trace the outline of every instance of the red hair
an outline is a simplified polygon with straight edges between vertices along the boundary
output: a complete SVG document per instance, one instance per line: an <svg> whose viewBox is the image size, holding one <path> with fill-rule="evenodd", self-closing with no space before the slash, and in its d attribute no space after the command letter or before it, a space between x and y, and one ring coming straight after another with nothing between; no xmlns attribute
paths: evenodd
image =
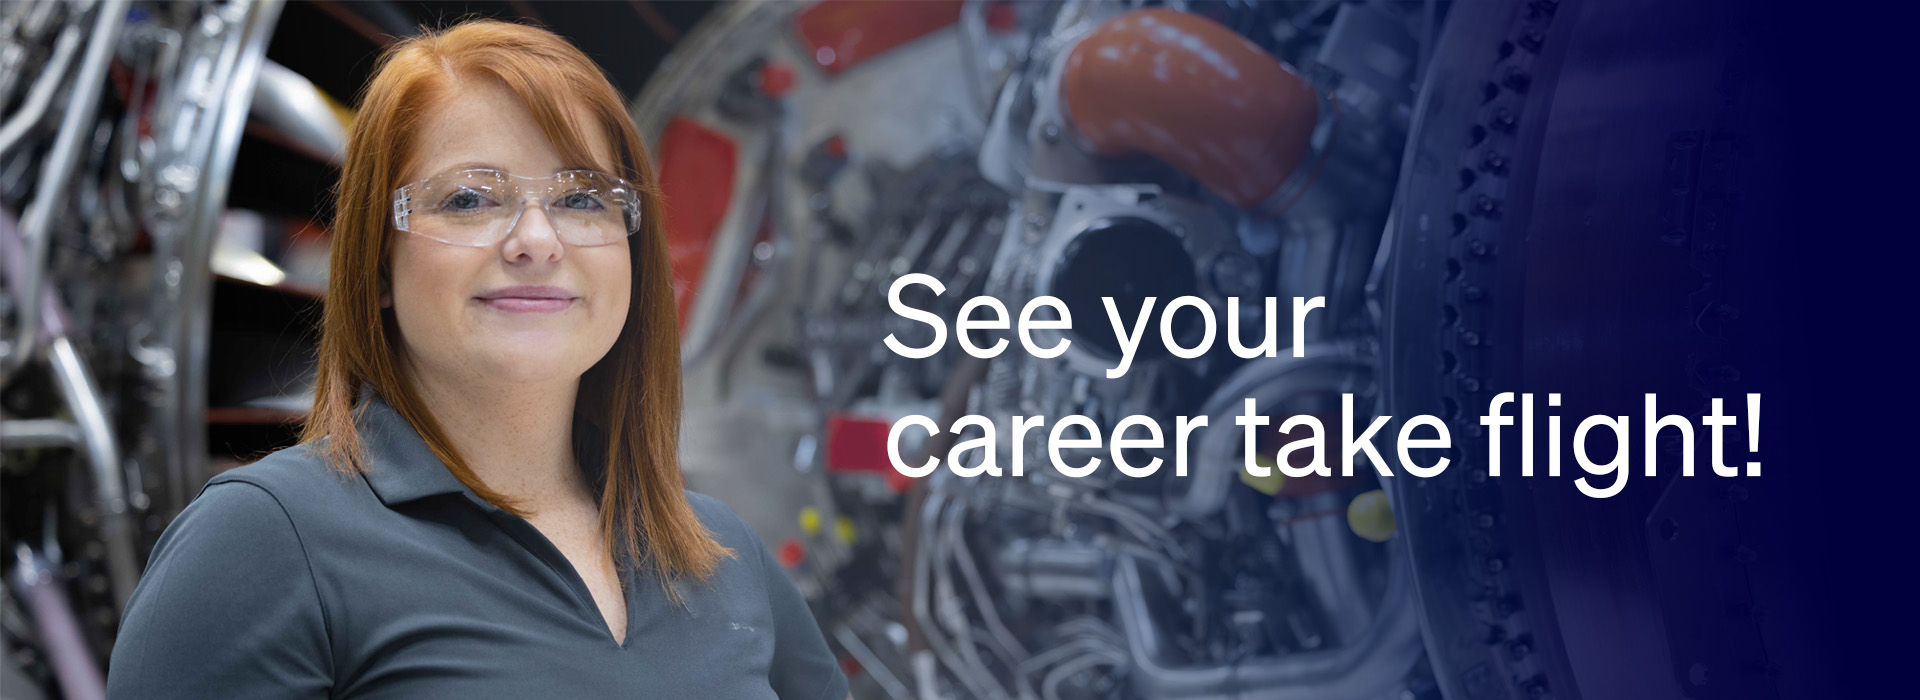
<svg viewBox="0 0 1920 700"><path fill-rule="evenodd" d="M515 501L485 486L455 450L401 368L396 320L378 301L390 282L389 254L396 232L390 225L390 197L411 160L422 121L466 79L495 80L526 104L557 153L568 163L612 167L642 194L642 228L631 237L631 304L623 329L608 354L583 374L574 417L604 430L604 479L600 507L603 536L616 559L652 565L671 599L679 600L672 581L686 575L703 580L731 550L719 544L700 522L686 498L677 455L681 405L680 353L676 307L658 189L645 146L602 70L571 43L545 29L491 20L472 20L398 41L383 52L353 123L337 193L329 283L321 327L314 403L300 442L330 437L322 453L335 468L356 474L367 470L353 416L359 388L369 384L406 419L454 476L487 502L524 517L528 514ZM618 164L598 164L585 129L600 129L615 150Z"/></svg>

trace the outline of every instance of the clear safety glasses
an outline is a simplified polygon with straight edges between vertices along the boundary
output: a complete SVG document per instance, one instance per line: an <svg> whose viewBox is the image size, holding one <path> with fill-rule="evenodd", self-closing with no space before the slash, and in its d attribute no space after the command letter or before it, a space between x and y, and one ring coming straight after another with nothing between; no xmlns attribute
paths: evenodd
<svg viewBox="0 0 1920 700"><path fill-rule="evenodd" d="M490 169L471 169L437 175L410 183L393 191L393 223L397 229L453 245L485 247L504 239L526 210L527 199L539 200L560 241L577 246L599 246L613 243L640 229L641 205L639 197L624 179L592 170L567 170L545 177L521 176Z"/></svg>

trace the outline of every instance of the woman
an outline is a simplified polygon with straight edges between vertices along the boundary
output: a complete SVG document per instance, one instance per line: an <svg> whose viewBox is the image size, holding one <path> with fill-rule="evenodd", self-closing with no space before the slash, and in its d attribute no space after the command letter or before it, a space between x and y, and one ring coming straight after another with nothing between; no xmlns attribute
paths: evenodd
<svg viewBox="0 0 1920 700"><path fill-rule="evenodd" d="M643 145L604 74L579 50L544 29L475 20L401 42L384 54L354 123L340 186L313 410L300 445L214 477L162 535L125 615L108 671L111 698L610 698L614 697L843 698L848 686L802 598L750 528L724 504L684 490L676 459L680 389L677 326L657 193Z"/></svg>

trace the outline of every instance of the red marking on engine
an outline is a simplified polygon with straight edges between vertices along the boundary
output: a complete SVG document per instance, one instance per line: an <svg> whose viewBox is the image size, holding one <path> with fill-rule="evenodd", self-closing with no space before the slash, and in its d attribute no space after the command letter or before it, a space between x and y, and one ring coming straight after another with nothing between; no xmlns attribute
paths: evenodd
<svg viewBox="0 0 1920 700"><path fill-rule="evenodd" d="M987 5L985 13L985 23L988 29L999 34L1006 34L1016 30L1018 18L1015 9L1011 0L997 0Z"/></svg>
<svg viewBox="0 0 1920 700"><path fill-rule="evenodd" d="M903 474L894 468L887 454L887 439L891 426L887 420L836 413L829 416L826 428L826 466L829 473L866 475L883 477L891 493L903 493L912 486L914 479Z"/></svg>
<svg viewBox="0 0 1920 700"><path fill-rule="evenodd" d="M711 250L713 239L727 213L734 186L737 164L736 145L731 138L687 118L675 116L667 125L661 137L659 183L665 199L664 214L665 234L674 278L673 282L681 329L685 331L692 301L697 291Z"/></svg>
<svg viewBox="0 0 1920 700"><path fill-rule="evenodd" d="M783 97L792 87L795 81L795 74L792 68L783 62L775 61L768 61L760 70L758 74L759 89L763 93L774 98Z"/></svg>
<svg viewBox="0 0 1920 700"><path fill-rule="evenodd" d="M873 2L869 0L824 0L795 15L795 30L818 66L830 75L836 75L878 55L957 22L963 3L957 0L929 0L909 2Z"/></svg>
<svg viewBox="0 0 1920 700"><path fill-rule="evenodd" d="M886 420L853 416L842 413L834 413L828 417L826 429L827 469L830 473L841 472L897 473L887 455L887 441L890 425Z"/></svg>

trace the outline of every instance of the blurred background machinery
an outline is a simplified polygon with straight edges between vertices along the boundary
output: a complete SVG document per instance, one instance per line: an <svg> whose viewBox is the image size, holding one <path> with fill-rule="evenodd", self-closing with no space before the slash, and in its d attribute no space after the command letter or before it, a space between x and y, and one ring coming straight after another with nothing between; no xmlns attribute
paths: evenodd
<svg viewBox="0 0 1920 700"><path fill-rule="evenodd" d="M1566 591L1535 535L1532 494L1490 486L1473 453L1439 480L1246 477L1235 416L1250 396L1273 417L1315 413L1337 424L1342 393L1362 398L1356 414L1440 414L1460 437L1489 385L1517 379L1520 305L1503 296L1530 259L1571 250L1543 237L1523 247L1525 204L1541 139L1578 137L1631 148L1628 136L1546 129L1552 82L1592 46L1630 33L1599 4L1544 0L1064 2L826 0L812 3L154 2L99 1L0 4L0 253L5 256L0 391L7 697L95 697L119 612L154 539L209 475L291 442L309 398L312 327L324 287L330 190L369 57L392 38L469 13L541 22L581 44L628 96L666 192L687 372L683 461L693 488L725 499L757 528L807 595L862 698L1547 698L1590 697L1654 697L1606 672L1647 659L1608 658L1578 670L1545 590ZM1207 415L1186 477L1064 479L1044 468L1016 477L901 479L885 458L888 424L905 415L995 417L1089 415L1105 432L1125 416ZM948 292L912 300L954 322L963 300L986 293L1015 307L1040 294L1062 298L1077 321L1069 353L1048 360L1013 351L983 362L951 348L927 360L902 360L879 341L926 331L886 309L886 289L911 272L940 278ZM1191 294L1254 342L1271 313L1225 299L1326 297L1307 329L1308 356L1292 358L1283 315L1275 357L1242 360L1225 347L1193 360L1146 354L1118 381L1101 296L1126 309ZM1663 585L1700 585L1627 546L1588 554ZM1686 679L1680 648L1708 633L1654 620L1637 632L1663 639ZM1705 695L1755 698L1773 692L1767 681L1721 676ZM1704 129L1667 145L1695 163L1716 146ZM999 462L1042 463L1041 445L999 443ZM905 447L940 456L980 428ZM1293 436L1271 431L1258 446L1267 455ZM1715 113L1672 109L1675 124Z"/></svg>
<svg viewBox="0 0 1920 700"><path fill-rule="evenodd" d="M694 488L721 495L754 522L816 599L829 635L849 656L864 691L892 697L1391 697L1419 684L1421 649L1409 564L1384 531L1354 534L1348 504L1380 487L1371 478L1242 481L1240 434L1231 419L1247 396L1280 415L1338 412L1341 392L1378 397L1366 283L1383 239L1422 60L1438 32L1439 7L1402 3L828 3L725 6L689 35L636 101L634 117L658 147L689 295L683 298L688 355L686 468ZM1125 416L1212 415L1197 440L1192 477L1066 479L1040 468L1023 477L899 479L886 460L887 425L906 414L932 415L943 427L965 413L992 417L1006 436L1010 415L1089 415L1105 430ZM1100 298L1112 295L1124 311L1193 294L1225 319L1227 297L1242 297L1241 328L1263 328L1262 296L1326 296L1329 313L1314 319L1309 357L1241 360L1221 348L1202 358L1143 357L1121 381L1103 378L1119 357ZM1077 323L1066 355L1046 361L1015 351L981 362L952 347L929 360L903 360L878 342L893 332L920 346L928 329L891 313L884 290L908 273L932 274L948 291L912 301L953 320L963 300L986 293L1015 308L1039 294L1062 298ZM1018 449L1030 466L1045 458L1037 442L999 445L1001 465ZM918 451L944 456L954 441L980 437L978 429L928 440ZM1190 345L1202 329L1175 324Z"/></svg>

